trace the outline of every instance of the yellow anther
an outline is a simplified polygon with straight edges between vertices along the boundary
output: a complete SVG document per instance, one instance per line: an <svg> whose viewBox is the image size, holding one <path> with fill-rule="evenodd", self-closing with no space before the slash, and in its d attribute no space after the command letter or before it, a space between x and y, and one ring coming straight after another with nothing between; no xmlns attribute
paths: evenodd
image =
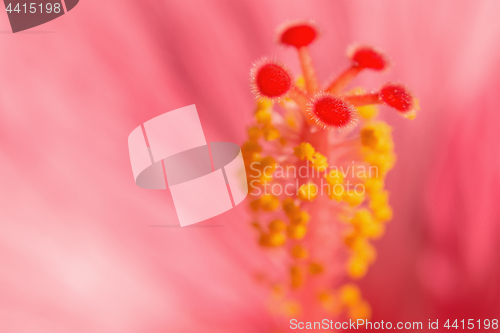
<svg viewBox="0 0 500 333"><path fill-rule="evenodd" d="M361 106L357 107L358 113L361 117L368 120L373 118L377 116L378 112L378 108L374 105L367 105L365 106Z"/></svg>
<svg viewBox="0 0 500 333"><path fill-rule="evenodd" d="M289 238L296 239L300 239L304 238L307 232L307 230L306 226L302 225L291 225L287 227L287 233Z"/></svg>
<svg viewBox="0 0 500 333"><path fill-rule="evenodd" d="M290 217L290 221L292 225L305 225L309 222L310 218L310 214L305 211L301 211L289 216Z"/></svg>
<svg viewBox="0 0 500 333"><path fill-rule="evenodd" d="M248 134L249 140L253 140L254 141L258 139L262 134L262 130L259 128L255 126L253 126L248 129Z"/></svg>
<svg viewBox="0 0 500 333"><path fill-rule="evenodd" d="M301 160L306 160L304 159L310 160L313 158L315 151L314 147L311 144L304 142L294 148L294 154Z"/></svg>
<svg viewBox="0 0 500 333"><path fill-rule="evenodd" d="M295 205L295 203L293 199L289 197L282 202L283 209L288 216L292 216L299 213L300 209L301 208L297 205Z"/></svg>
<svg viewBox="0 0 500 333"><path fill-rule="evenodd" d="M242 149L243 154L260 153L262 150L262 148L257 142L253 141L248 141L243 144Z"/></svg>
<svg viewBox="0 0 500 333"><path fill-rule="evenodd" d="M362 233L367 237L374 239L379 239L384 235L385 231L385 225L383 225L381 220L379 219L378 219L371 224L363 227Z"/></svg>
<svg viewBox="0 0 500 333"><path fill-rule="evenodd" d="M416 98L414 98L413 101L414 106L412 110L403 114L404 117L410 120L414 120L415 119L417 115L417 111L421 110L420 109L419 100Z"/></svg>
<svg viewBox="0 0 500 333"><path fill-rule="evenodd" d="M363 258L356 255L353 255L348 261L347 267L347 271L349 276L354 279L358 279L362 277L367 274L368 268L368 262Z"/></svg>
<svg viewBox="0 0 500 333"><path fill-rule="evenodd" d="M257 109L268 109L274 106L272 105L274 104L272 100L264 98L262 98L257 101Z"/></svg>
<svg viewBox="0 0 500 333"><path fill-rule="evenodd" d="M381 192L377 192L371 195L371 199L369 205L373 212L373 214L378 221L385 222L391 220L393 215L392 209L389 204L389 200L388 198L389 194L386 190Z"/></svg>
<svg viewBox="0 0 500 333"><path fill-rule="evenodd" d="M331 200L341 201L343 198L345 191L344 186L341 184L327 184L325 185L327 188L327 192Z"/></svg>
<svg viewBox="0 0 500 333"><path fill-rule="evenodd" d="M303 275L299 267L297 266L292 266L291 269L291 282L292 288L297 288L301 286L303 284L304 280Z"/></svg>
<svg viewBox="0 0 500 333"><path fill-rule="evenodd" d="M364 185L366 190L369 194L371 194L383 191L384 187L384 180L380 178L367 178L365 181Z"/></svg>
<svg viewBox="0 0 500 333"><path fill-rule="evenodd" d="M355 207L360 205L365 199L365 195L352 190L348 190L343 192L342 199L346 202L352 207Z"/></svg>
<svg viewBox="0 0 500 333"><path fill-rule="evenodd" d="M308 252L303 246L299 245L296 245L292 247L291 252L292 257L298 259L306 259L308 256Z"/></svg>
<svg viewBox="0 0 500 333"><path fill-rule="evenodd" d="M318 186L310 181L306 184L301 185L296 196L300 199L304 201L312 201L317 197L318 193Z"/></svg>
<svg viewBox="0 0 500 333"><path fill-rule="evenodd" d="M352 306L359 303L362 299L361 295L361 291L358 286L352 283L348 283L340 287L338 292L340 300L343 304L348 306Z"/></svg>
<svg viewBox="0 0 500 333"><path fill-rule="evenodd" d="M325 156L318 152L315 152L311 161L312 163L312 167L321 172L326 171L329 166L326 156Z"/></svg>
<svg viewBox="0 0 500 333"><path fill-rule="evenodd" d="M370 306L368 302L366 301L362 301L357 304L349 308L349 317L354 321L358 320L359 319L370 320L372 315L372 311Z"/></svg>
<svg viewBox="0 0 500 333"><path fill-rule="evenodd" d="M325 176L327 183L331 185L339 184L343 184L344 180L344 176L343 173L337 170L330 170Z"/></svg>
<svg viewBox="0 0 500 333"><path fill-rule="evenodd" d="M361 209L357 211L356 212L354 216L351 220L351 222L354 226L362 228L364 224L369 224L373 222L373 217L368 209Z"/></svg>
<svg viewBox="0 0 500 333"><path fill-rule="evenodd" d="M281 220L277 219L272 221L269 226L269 229L271 233L278 233L284 231L286 228L286 223Z"/></svg>
<svg viewBox="0 0 500 333"><path fill-rule="evenodd" d="M375 177L384 177L388 171L392 169L396 161L396 156L393 152L381 153L374 151L369 151L364 154L364 160L370 164L377 167L376 173Z"/></svg>
<svg viewBox="0 0 500 333"><path fill-rule="evenodd" d="M269 247L277 247L283 245L286 241L286 236L282 233L272 233L270 234L262 234L259 240L259 244L262 246Z"/></svg>
<svg viewBox="0 0 500 333"><path fill-rule="evenodd" d="M385 228L380 222L375 219L369 210L365 209L362 209L357 211L355 215L351 221L351 223L355 226L358 233L366 237L377 239L383 235Z"/></svg>
<svg viewBox="0 0 500 333"><path fill-rule="evenodd" d="M344 242L348 247L352 248L357 239L360 237L357 231L355 230L348 233L344 236Z"/></svg>
<svg viewBox="0 0 500 333"><path fill-rule="evenodd" d="M257 123L264 125L270 124L272 119L271 112L270 110L266 109L258 109L255 114L255 116Z"/></svg>
<svg viewBox="0 0 500 333"><path fill-rule="evenodd" d="M371 122L364 125L360 131L361 141L364 147L384 153L393 150L394 146L392 139L391 132L391 127L386 123L382 121L375 122Z"/></svg>
<svg viewBox="0 0 500 333"><path fill-rule="evenodd" d="M384 205L386 206L378 206L373 209L374 215L377 220L381 222L386 222L391 220L393 216L393 212L391 207L388 205Z"/></svg>
<svg viewBox="0 0 500 333"><path fill-rule="evenodd" d="M250 167L254 162L258 162L261 160L261 156L260 153L256 152L243 152L243 156L246 170L247 170L247 174L249 172L255 172Z"/></svg>
<svg viewBox="0 0 500 333"><path fill-rule="evenodd" d="M287 141L286 139L281 137L279 141L282 146L283 146L287 145Z"/></svg>
<svg viewBox="0 0 500 333"><path fill-rule="evenodd" d="M312 275L317 275L323 273L324 269L324 268L321 264L317 263L311 263L309 266L309 273Z"/></svg>
<svg viewBox="0 0 500 333"><path fill-rule="evenodd" d="M263 130L265 140L269 141L273 141L278 139L280 137L280 133L274 126L270 125L266 126L265 126Z"/></svg>
<svg viewBox="0 0 500 333"><path fill-rule="evenodd" d="M410 120L414 120L416 118L417 114L415 111L412 111L408 112L408 113L404 115L404 117Z"/></svg>
<svg viewBox="0 0 500 333"><path fill-rule="evenodd" d="M305 80L303 76L301 75L299 75L296 79L296 83L295 83L297 87L304 89L305 89Z"/></svg>
<svg viewBox="0 0 500 333"><path fill-rule="evenodd" d="M259 178L260 183L265 184L271 182L273 180L273 176L267 173L262 173L260 177Z"/></svg>
<svg viewBox="0 0 500 333"><path fill-rule="evenodd" d="M353 243L352 248L353 251L357 257L363 260L367 263L369 264L373 263L376 259L377 255L376 251L372 244L371 244L365 239L361 238L357 238L355 242Z"/></svg>
<svg viewBox="0 0 500 333"><path fill-rule="evenodd" d="M260 205L264 211L272 211L276 210L279 206L279 200L276 196L269 194L264 194L260 199Z"/></svg>
<svg viewBox="0 0 500 333"><path fill-rule="evenodd" d="M388 205L389 201L389 192L387 191L382 191L374 193L370 196L370 206L373 210L374 207L380 206L384 206Z"/></svg>
<svg viewBox="0 0 500 333"><path fill-rule="evenodd" d="M260 199L255 199L257 200L254 200L250 202L250 206L253 211L258 211L261 207L260 203Z"/></svg>
<svg viewBox="0 0 500 333"><path fill-rule="evenodd" d="M277 166L275 159L271 157L267 157L260 159L260 161L259 162L254 164L252 169L254 173L259 174L260 171L260 177L261 182L267 182L271 180L272 180L274 171L276 170L276 166ZM255 169L259 170L259 171L255 171Z"/></svg>

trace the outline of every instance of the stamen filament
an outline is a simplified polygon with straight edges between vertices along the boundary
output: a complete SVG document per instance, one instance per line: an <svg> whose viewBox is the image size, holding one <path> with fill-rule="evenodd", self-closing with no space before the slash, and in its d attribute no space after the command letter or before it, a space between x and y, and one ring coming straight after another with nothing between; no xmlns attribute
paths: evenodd
<svg viewBox="0 0 500 333"><path fill-rule="evenodd" d="M307 106L309 101L309 98L307 92L299 88L300 87L293 86L288 95L288 97L296 103L300 108L302 112L306 115ZM311 117L307 116L306 119L310 118Z"/></svg>
<svg viewBox="0 0 500 333"><path fill-rule="evenodd" d="M356 65L352 65L352 66L345 70L342 74L334 80L326 90L328 92L334 94L339 94L362 70L363 68Z"/></svg>
<svg viewBox="0 0 500 333"><path fill-rule="evenodd" d="M305 82L307 92L311 93L318 91L319 87L317 78L315 70L312 62L312 58L307 47L303 45L303 47L298 48L298 52L300 61Z"/></svg>
<svg viewBox="0 0 500 333"><path fill-rule="evenodd" d="M347 96L343 96L344 100L356 107L361 106L377 104L381 104L382 102L381 98L379 93L368 93L370 94L359 95Z"/></svg>

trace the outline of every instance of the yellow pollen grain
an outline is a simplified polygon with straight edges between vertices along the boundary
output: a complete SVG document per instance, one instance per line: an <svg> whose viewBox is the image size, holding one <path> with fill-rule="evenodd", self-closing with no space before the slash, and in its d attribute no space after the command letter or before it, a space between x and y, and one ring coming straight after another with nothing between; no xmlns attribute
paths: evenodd
<svg viewBox="0 0 500 333"><path fill-rule="evenodd" d="M339 184L343 184L344 180L344 176L340 171L336 170L332 170L325 174L325 177L328 184L333 185Z"/></svg>
<svg viewBox="0 0 500 333"><path fill-rule="evenodd" d="M352 190L350 191L346 191L344 192L342 197L343 201L347 202L351 207L355 207L360 205L365 199L365 195Z"/></svg>
<svg viewBox="0 0 500 333"><path fill-rule="evenodd" d="M289 217L299 213L300 209L298 205L296 205L293 199L289 197L284 200L283 201L282 205L283 209L285 212Z"/></svg>
<svg viewBox="0 0 500 333"><path fill-rule="evenodd" d="M310 181L306 184L301 185L296 196L300 199L304 201L312 201L317 197L318 193L318 186Z"/></svg>
<svg viewBox="0 0 500 333"><path fill-rule="evenodd" d="M305 225L309 222L310 218L310 214L305 211L301 211L289 216L290 217L290 221L292 225Z"/></svg>
<svg viewBox="0 0 500 333"><path fill-rule="evenodd" d="M324 268L321 264L317 263L311 263L309 266L309 273L312 275L317 275L323 273L324 269Z"/></svg>
<svg viewBox="0 0 500 333"><path fill-rule="evenodd" d="M287 234L289 238L294 239L298 239L296 240L302 239L304 238L307 232L307 230L306 226L302 225L291 225L287 227Z"/></svg>
<svg viewBox="0 0 500 333"><path fill-rule="evenodd" d="M372 313L371 307L370 306L368 302L364 301L361 302L349 308L349 315L350 319L354 320L362 319L367 320L371 319Z"/></svg>
<svg viewBox="0 0 500 333"><path fill-rule="evenodd" d="M267 195L263 195L260 199L260 205L263 210L268 212L276 210L279 206L279 200L276 196L269 194L265 194Z"/></svg>
<svg viewBox="0 0 500 333"><path fill-rule="evenodd" d="M259 128L255 126L253 126L248 129L248 134L249 140L253 140L254 141L258 139L262 136L262 130Z"/></svg>
<svg viewBox="0 0 500 333"><path fill-rule="evenodd" d="M308 256L308 252L303 246L299 245L296 245L292 247L291 252L291 256L296 259L306 259Z"/></svg>
<svg viewBox="0 0 500 333"><path fill-rule="evenodd" d="M242 149L243 154L256 153L260 153L262 150L262 148L257 142L253 141L248 141L243 144Z"/></svg>
<svg viewBox="0 0 500 333"><path fill-rule="evenodd" d="M271 113L269 110L263 109L258 109L255 114L255 118L258 124L267 125L271 123L272 118Z"/></svg>
<svg viewBox="0 0 500 333"><path fill-rule="evenodd" d="M358 114L364 119L368 120L373 118L377 116L378 114L378 108L374 105L367 105L365 106L361 106L357 107Z"/></svg>
<svg viewBox="0 0 500 333"><path fill-rule="evenodd" d="M358 286L352 283L347 283L349 284L345 284L339 288L338 293L340 300L344 305L351 306L358 304L362 299L361 295L361 291Z"/></svg>
<svg viewBox="0 0 500 333"><path fill-rule="evenodd" d="M280 137L280 133L274 126L268 125L269 126L265 126L263 130L265 140L268 141L272 141L276 140Z"/></svg>
<svg viewBox="0 0 500 333"><path fill-rule="evenodd" d="M297 87L302 88L300 89L305 89L305 80L303 76L301 75L300 74L297 78L295 83Z"/></svg>
<svg viewBox="0 0 500 333"><path fill-rule="evenodd" d="M257 101L257 109L263 109L265 110L273 107L273 101L268 99L267 99L264 98Z"/></svg>
<svg viewBox="0 0 500 333"><path fill-rule="evenodd" d="M384 185L384 180L380 178L367 178L365 181L364 185L367 192L371 195L371 194L383 191L385 184Z"/></svg>
<svg viewBox="0 0 500 333"><path fill-rule="evenodd" d="M291 278L291 282L292 288L298 288L303 284L304 280L303 275L299 267L297 266L292 266L290 272Z"/></svg>
<svg viewBox="0 0 500 333"><path fill-rule="evenodd" d="M271 233L278 233L284 231L286 228L286 223L281 220L277 219L272 221L269 226L269 229Z"/></svg>
<svg viewBox="0 0 500 333"><path fill-rule="evenodd" d="M360 131L361 142L364 147L377 151L381 153L386 153L394 149L394 145L391 134L392 128L386 123L382 121L376 121L374 122L369 122L363 125Z"/></svg>
<svg viewBox="0 0 500 333"><path fill-rule="evenodd" d="M354 279L358 279L366 275L366 274L368 270L368 263L365 259L355 255L350 257L347 264L347 271L349 276Z"/></svg>
<svg viewBox="0 0 500 333"><path fill-rule="evenodd" d="M304 142L294 148L294 154L301 160L306 160L304 159L311 160L313 158L315 151L314 147L311 144Z"/></svg>
<svg viewBox="0 0 500 333"><path fill-rule="evenodd" d="M325 156L318 152L315 152L311 161L312 163L312 167L317 170L321 172L322 172L326 171L329 166L326 156Z"/></svg>
<svg viewBox="0 0 500 333"><path fill-rule="evenodd" d="M282 233L272 233L270 234L262 234L259 240L259 244L262 246L267 247L277 247L283 245L286 241L286 236Z"/></svg>

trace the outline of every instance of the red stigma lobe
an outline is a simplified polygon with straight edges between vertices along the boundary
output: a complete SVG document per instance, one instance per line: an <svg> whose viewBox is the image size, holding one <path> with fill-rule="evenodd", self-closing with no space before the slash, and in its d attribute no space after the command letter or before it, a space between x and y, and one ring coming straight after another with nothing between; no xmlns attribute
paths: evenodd
<svg viewBox="0 0 500 333"><path fill-rule="evenodd" d="M394 108L400 112L405 113L411 110L413 106L413 96L405 87L401 85L391 84L386 84L380 91L380 96L383 102L388 105Z"/></svg>
<svg viewBox="0 0 500 333"><path fill-rule="evenodd" d="M341 99L330 95L322 95L312 103L310 112L314 119L321 125L328 127L333 127L338 129L347 127L349 125L355 120L355 111L353 106Z"/></svg>
<svg viewBox="0 0 500 333"><path fill-rule="evenodd" d="M279 97L283 95L289 91L291 87L291 79L289 73L282 67L277 64L271 63L266 63L256 70L255 84L258 90L258 93L266 97L272 98L275 97Z"/></svg>
<svg viewBox="0 0 500 333"><path fill-rule="evenodd" d="M351 58L358 66L362 68L366 68L374 70L383 70L388 67L389 63L385 55L371 47L365 46L355 49L351 57Z"/></svg>
<svg viewBox="0 0 500 333"><path fill-rule="evenodd" d="M307 46L315 40L317 35L317 30L313 25L306 23L299 24L295 24L287 27L281 34L280 39L281 43L288 45L294 46L298 48L305 46Z"/></svg>

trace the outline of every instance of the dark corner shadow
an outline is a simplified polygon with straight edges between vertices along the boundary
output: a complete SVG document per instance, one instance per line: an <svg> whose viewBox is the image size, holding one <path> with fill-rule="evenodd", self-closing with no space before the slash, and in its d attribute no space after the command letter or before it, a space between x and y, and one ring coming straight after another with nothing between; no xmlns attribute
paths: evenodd
<svg viewBox="0 0 500 333"><path fill-rule="evenodd" d="M55 31L22 31L15 33L14 33L10 30L2 30L1 29L0 34L11 34L15 35L20 34L45 34L58 33Z"/></svg>
<svg viewBox="0 0 500 333"><path fill-rule="evenodd" d="M181 228L185 229L190 228L222 228L226 226L224 225L195 225L197 224L193 225L182 227L179 225L150 225L149 227L168 228Z"/></svg>

